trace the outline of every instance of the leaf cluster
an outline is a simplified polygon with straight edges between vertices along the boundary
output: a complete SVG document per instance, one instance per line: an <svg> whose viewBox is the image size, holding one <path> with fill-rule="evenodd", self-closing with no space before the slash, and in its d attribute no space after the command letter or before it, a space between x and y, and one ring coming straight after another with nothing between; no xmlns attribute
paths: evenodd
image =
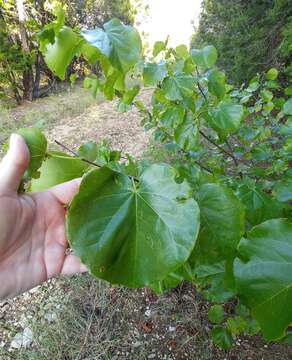
<svg viewBox="0 0 292 360"><path fill-rule="evenodd" d="M292 297L291 258L292 241L291 216L291 87L282 88L278 80L278 70L274 68L237 89L229 84L224 73L216 67L217 51L212 45L190 51L183 45L170 49L166 42L156 42L152 58L144 60L140 36L133 27L113 19L100 28L79 32L64 26L57 29L54 24L47 25L40 40L47 65L62 78L73 56L85 56L91 63L100 62L104 73L100 78L92 76L86 79L85 85L95 96L98 90L109 100L118 98L118 111L127 111L134 106L139 109L145 129L152 129L154 138L173 155L171 164L152 164L134 161L130 156L125 163L119 153L108 149L105 143L99 144L89 143L81 146L74 158L50 152L40 169L41 177L31 183L40 190L60 181L84 174L79 193L70 205L67 218L67 234L72 247L93 274L114 284L123 284L129 287L150 287L159 293L176 286L184 279L193 282L204 296L216 306L210 310L209 319L216 324L211 332L215 343L226 349L232 345L233 337L241 333L256 334L260 329L267 340L284 339L292 319L291 311L287 310ZM154 87L151 106L147 106L137 98L141 85ZM140 85L134 86L130 79L140 80ZM54 39L47 35L53 26ZM227 306L221 307L223 303L231 304L232 311Z"/></svg>

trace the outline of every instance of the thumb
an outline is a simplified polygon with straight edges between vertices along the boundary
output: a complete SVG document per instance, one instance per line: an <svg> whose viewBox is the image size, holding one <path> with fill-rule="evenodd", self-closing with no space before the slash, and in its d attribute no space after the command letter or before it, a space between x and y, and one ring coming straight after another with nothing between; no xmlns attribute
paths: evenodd
<svg viewBox="0 0 292 360"><path fill-rule="evenodd" d="M6 193L17 192L23 175L29 164L30 155L29 150L24 140L20 135L16 134L12 134L10 138L9 150L4 158L0 164L0 193Z"/></svg>

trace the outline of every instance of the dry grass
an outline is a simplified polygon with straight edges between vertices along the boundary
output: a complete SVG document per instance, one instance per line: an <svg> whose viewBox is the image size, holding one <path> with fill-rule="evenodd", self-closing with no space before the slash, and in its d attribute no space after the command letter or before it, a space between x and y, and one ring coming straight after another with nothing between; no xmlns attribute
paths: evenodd
<svg viewBox="0 0 292 360"><path fill-rule="evenodd" d="M12 132L22 127L31 126L36 126L45 130L51 129L61 120L68 120L84 113L91 105L99 103L103 101L101 97L96 100L83 88L77 85L73 88L68 88L62 92L42 99L39 99L32 103L26 102L22 105L18 107L10 109L0 106L0 144L4 144Z"/></svg>

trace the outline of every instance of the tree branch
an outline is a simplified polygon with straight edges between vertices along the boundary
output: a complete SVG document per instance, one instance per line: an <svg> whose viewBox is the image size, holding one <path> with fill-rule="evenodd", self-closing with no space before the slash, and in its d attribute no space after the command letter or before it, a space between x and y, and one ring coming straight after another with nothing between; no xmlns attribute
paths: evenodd
<svg viewBox="0 0 292 360"><path fill-rule="evenodd" d="M77 153L71 149L69 148L65 145L56 140L55 139L55 143L59 146L62 147L62 148L70 153L74 156L78 158L84 162L85 162L96 167L100 167L99 165L93 162L82 157Z"/></svg>
<svg viewBox="0 0 292 360"><path fill-rule="evenodd" d="M208 141L216 147L222 152L231 158L234 162L236 166L238 166L238 162L235 156L231 153L219 145L214 141L207 136L204 132L200 130L199 133Z"/></svg>

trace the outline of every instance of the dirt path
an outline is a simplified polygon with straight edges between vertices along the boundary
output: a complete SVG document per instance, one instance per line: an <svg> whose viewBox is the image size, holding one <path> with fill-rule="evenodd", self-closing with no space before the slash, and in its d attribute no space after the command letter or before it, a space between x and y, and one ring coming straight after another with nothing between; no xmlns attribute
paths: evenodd
<svg viewBox="0 0 292 360"><path fill-rule="evenodd" d="M140 124L140 116L136 108L126 113L120 113L116 110L117 102L105 102L100 104L91 105L85 113L71 119L63 119L52 129L47 132L47 137L52 144L55 139L65 143L71 147L77 147L83 143L90 141L94 141L99 142L104 139L108 139L115 150L120 150L124 153L128 153L137 158L141 158L147 146L149 139L149 133L145 132ZM145 91L140 97L146 104L149 103L149 91Z"/></svg>

